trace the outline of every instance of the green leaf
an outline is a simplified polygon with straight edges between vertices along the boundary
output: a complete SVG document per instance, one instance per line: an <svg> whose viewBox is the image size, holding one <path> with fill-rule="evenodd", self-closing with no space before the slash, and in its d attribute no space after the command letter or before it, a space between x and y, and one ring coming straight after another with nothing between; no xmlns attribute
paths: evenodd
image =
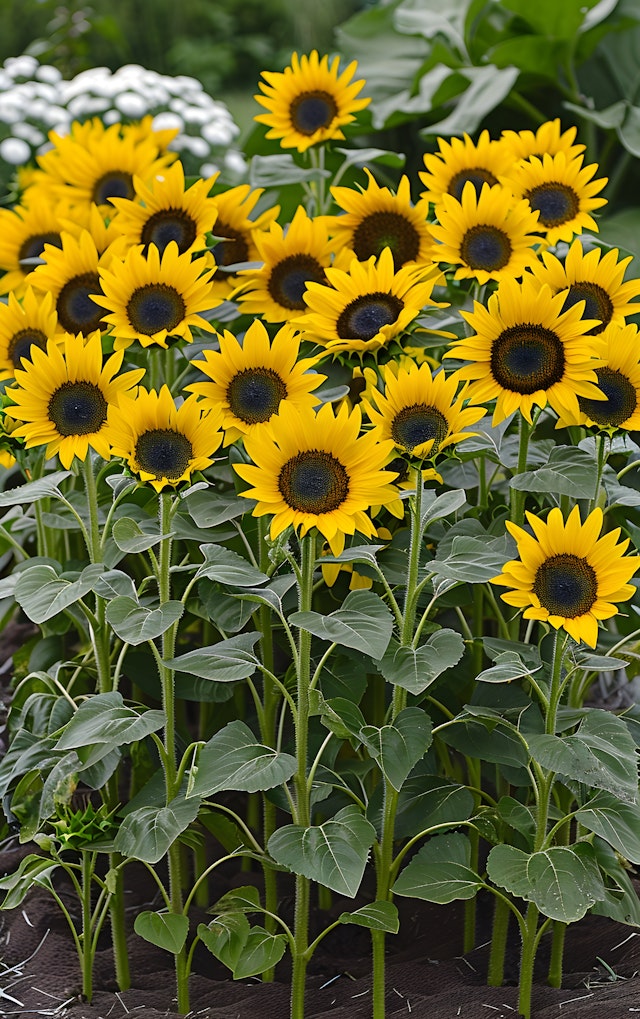
<svg viewBox="0 0 640 1019"><path fill-rule="evenodd" d="M133 599L137 598L135 586L130 576L122 571L115 569L103 572L95 584L94 591L99 597L110 600L117 596L127 596Z"/></svg>
<svg viewBox="0 0 640 1019"><path fill-rule="evenodd" d="M65 479L71 476L71 471L58 471L24 485L0 493L0 508L22 505L29 505L47 497L60 495L59 484Z"/></svg>
<svg viewBox="0 0 640 1019"><path fill-rule="evenodd" d="M198 935L204 944L215 957L233 972L238 962L249 937L250 927L249 921L243 913L228 913L218 917L208 925L199 924L197 930Z"/></svg>
<svg viewBox="0 0 640 1019"><path fill-rule="evenodd" d="M375 148L358 148L346 149L336 147L335 150L345 157L341 169L351 166L364 167L368 167L372 162L396 168L401 168L405 165L406 159L405 153Z"/></svg>
<svg viewBox="0 0 640 1019"><path fill-rule="evenodd" d="M328 615L314 612L295 612L289 618L290 623L306 630L322 639L358 650L375 660L381 659L390 641L393 629L393 618L390 611L380 597L371 591L352 591L347 597L340 609Z"/></svg>
<svg viewBox="0 0 640 1019"><path fill-rule="evenodd" d="M190 795L207 797L223 790L235 790L255 792L272 788L289 780L297 768L296 759L289 754L279 753L270 747L260 743L244 722L237 720L229 723L206 743L199 756L196 775Z"/></svg>
<svg viewBox="0 0 640 1019"><path fill-rule="evenodd" d="M417 648L403 646L395 641L391 642L380 663L381 672L388 681L416 695L422 693L435 682L442 673L459 662L464 652L464 642L459 632L445 628L433 633L426 643Z"/></svg>
<svg viewBox="0 0 640 1019"><path fill-rule="evenodd" d="M39 855L31 854L21 860L17 870L10 874L2 877L0 881L0 890L7 890L7 894L0 904L0 909L13 909L22 903L35 884L46 884L49 876L59 866L50 860Z"/></svg>
<svg viewBox="0 0 640 1019"><path fill-rule="evenodd" d="M249 182L252 188L279 188L286 184L317 181L330 176L330 171L317 168L305 168L298 165L291 154L260 155L254 155L249 164Z"/></svg>
<svg viewBox="0 0 640 1019"><path fill-rule="evenodd" d="M56 750L64 750L96 744L108 744L114 747L139 741L152 732L159 730L165 723L164 711L154 709L141 712L126 706L120 693L114 691L103 694L96 694L82 702L75 713L66 725L55 747Z"/></svg>
<svg viewBox="0 0 640 1019"><path fill-rule="evenodd" d="M487 862L487 871L491 882L526 900L534 902L545 916L567 923L575 922L583 917L591 906L605 897L605 890L592 845L583 842L571 847L556 847L530 854L509 845L496 845L489 854Z"/></svg>
<svg viewBox="0 0 640 1019"><path fill-rule="evenodd" d="M124 819L114 841L114 850L125 856L154 864L164 857L170 847L178 837L195 819L199 809L200 801L196 797L186 800L182 797L176 797L169 805L159 809L153 806L140 808L128 814Z"/></svg>
<svg viewBox="0 0 640 1019"><path fill-rule="evenodd" d="M497 538L488 535L481 537L458 535L453 537L450 550L443 558L437 558L428 564L428 569L437 575L448 579L470 584L487 582L500 573L505 563L510 557L510 546L505 536Z"/></svg>
<svg viewBox="0 0 640 1019"><path fill-rule="evenodd" d="M547 466L531 471L526 471L515 475L510 482L511 488L521 491L553 493L557 495L569 495L576 499L593 498L597 479L597 464L591 454L585 450L570 446L557 446L552 449Z"/></svg>
<svg viewBox="0 0 640 1019"><path fill-rule="evenodd" d="M255 926L250 929L249 935L233 971L234 980L246 979L260 974L276 965L282 957L287 947L287 937L283 934L274 935L268 932L263 927Z"/></svg>
<svg viewBox="0 0 640 1019"><path fill-rule="evenodd" d="M215 903L213 908L219 913L248 912L259 912L261 909L259 891L253 884L234 888L226 893Z"/></svg>
<svg viewBox="0 0 640 1019"><path fill-rule="evenodd" d="M508 682L531 675L541 669L542 665L532 668L525 663L517 652L505 651L497 656L495 665L488 669L484 670L476 676L476 682L503 683Z"/></svg>
<svg viewBox="0 0 640 1019"><path fill-rule="evenodd" d="M424 489L422 495L421 526L421 531L425 530L429 525L439 519L445 518L455 512L466 504L466 495L463 489L457 489L438 495L432 490Z"/></svg>
<svg viewBox="0 0 640 1019"><path fill-rule="evenodd" d="M519 71L518 67L509 67L499 68L491 64L483 67L471 66L459 68L454 75L463 79L464 87L456 100L453 110L449 115L424 129L419 133L424 137L432 137L436 135L460 135L464 133L475 133L486 116L504 101L518 79Z"/></svg>
<svg viewBox="0 0 640 1019"><path fill-rule="evenodd" d="M408 707L398 714L393 724L381 727L365 726L360 734L370 754L378 763L383 773L395 790L399 791L416 763L424 756L432 741L432 721L425 711L417 707Z"/></svg>
<svg viewBox="0 0 640 1019"><path fill-rule="evenodd" d="M399 933L399 919L397 907L393 903L386 901L374 901L353 912L342 912L338 918L340 924L352 924L368 928L368 929L382 931L393 934Z"/></svg>
<svg viewBox="0 0 640 1019"><path fill-rule="evenodd" d="M346 698L336 697L325 700L320 691L314 690L312 694L312 713L319 715L322 723L340 739L351 739L360 744L361 740L360 733L366 725L366 721L357 704Z"/></svg>
<svg viewBox="0 0 640 1019"><path fill-rule="evenodd" d="M576 820L589 830L598 835L612 846L626 859L635 864L640 864L640 806L636 803L624 803L609 793L601 791L576 812Z"/></svg>
<svg viewBox="0 0 640 1019"><path fill-rule="evenodd" d="M114 542L121 551L128 553L134 553L141 552L153 547L162 541L168 539L171 535L161 534L157 528L155 521L150 521L143 531L138 522L128 517L120 517L113 523L112 534Z"/></svg>
<svg viewBox="0 0 640 1019"><path fill-rule="evenodd" d="M640 927L640 900L628 870L623 866L617 853L608 843L596 837L593 844L598 865L605 879L605 898L595 903L590 912L606 916L618 922Z"/></svg>
<svg viewBox="0 0 640 1019"><path fill-rule="evenodd" d="M92 590L104 571L103 564L90 564L79 575L74 575L77 579L69 580L59 575L50 565L38 565L26 568L19 576L15 588L15 596L16 600L28 617L34 622L40 624L59 614Z"/></svg>
<svg viewBox="0 0 640 1019"><path fill-rule="evenodd" d="M109 624L122 640L134 646L156 638L168 630L184 613L184 604L178 600L168 601L153 610L141 605L135 599L125 596L119 596L109 603L106 610L106 617Z"/></svg>
<svg viewBox="0 0 640 1019"><path fill-rule="evenodd" d="M151 911L143 911L136 916L134 923L134 932L150 943L173 954L178 954L185 945L189 927L189 920L187 916L181 914L159 913Z"/></svg>
<svg viewBox="0 0 640 1019"><path fill-rule="evenodd" d="M471 718L464 714L456 718L456 724L443 731L442 736L445 742L469 757L476 757L482 761L518 768L525 768L528 763L528 755L522 740L512 727L497 720Z"/></svg>
<svg viewBox="0 0 640 1019"><path fill-rule="evenodd" d="M433 837L422 847L400 874L393 887L394 894L445 904L457 899L472 899L482 884L482 879L470 868L471 846L468 838L462 834L454 833Z"/></svg>
<svg viewBox="0 0 640 1019"><path fill-rule="evenodd" d="M562 4L554 0L539 0L533 5L526 0L503 0L504 7L518 15L540 34L549 39L559 39L573 40L574 36L579 33L585 20L585 15L598 4L599 0L562 0Z"/></svg>
<svg viewBox="0 0 640 1019"><path fill-rule="evenodd" d="M399 797L396 818L395 833L397 838L411 837L436 825L451 824L452 826L468 819L474 811L474 796L466 787L442 778L422 773L418 767L404 784Z"/></svg>
<svg viewBox="0 0 640 1019"><path fill-rule="evenodd" d="M268 576L250 564L241 556L231 550L219 545L205 544L199 547L206 561L198 567L196 578L206 577L222 584L238 587L253 587L269 580Z"/></svg>
<svg viewBox="0 0 640 1019"><path fill-rule="evenodd" d="M322 825L305 828L297 825L286 825L275 832L268 841L268 851L277 863L326 887L352 898L357 894L368 858L369 850L375 839L375 830L356 806L348 806Z"/></svg>
<svg viewBox="0 0 640 1019"><path fill-rule="evenodd" d="M605 790L630 803L635 803L638 793L638 773L634 742L624 721L610 712L598 709L589 709L575 734L559 736L543 734L531 734L526 737L533 759L544 768L594 788Z"/></svg>
<svg viewBox="0 0 640 1019"><path fill-rule="evenodd" d="M221 682L234 682L250 677L257 668L259 661L252 649L261 636L258 632L240 634L211 646L191 651L172 659L167 659L164 664L173 669L206 679Z"/></svg>

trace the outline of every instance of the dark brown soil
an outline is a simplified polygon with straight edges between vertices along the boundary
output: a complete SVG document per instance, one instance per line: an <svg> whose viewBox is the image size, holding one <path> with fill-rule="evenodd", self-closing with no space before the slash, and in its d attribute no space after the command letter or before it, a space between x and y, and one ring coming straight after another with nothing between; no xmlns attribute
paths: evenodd
<svg viewBox="0 0 640 1019"><path fill-rule="evenodd" d="M44 891L35 890L22 908L0 915L2 956L0 967L0 1015L32 1019L50 1015L66 1019L177 1019L172 956L131 934L129 939L132 988L123 992L116 989L108 933L96 957L94 998L91 1006L81 1000L77 958L67 927L59 908ZM485 945L462 957L460 945L461 912L458 905L439 907L411 900L398 900L401 916L401 933L388 939L387 1019L505 1019L517 1016L517 936L510 945L507 972L510 984L491 989L484 984L488 949ZM542 966L533 992L533 1019L619 1019L640 1012L640 933L604 918L590 916L567 930L564 988L556 990L544 985L544 941L539 954ZM325 939L310 967L306 1019L368 1019L372 1015L368 931L351 926L339 928ZM276 983L266 984L254 979L238 982L228 979L227 971L204 949L196 954L190 984L192 1017L199 1019L289 1019L288 965L284 960L278 968ZM149 905L150 888L143 874L129 868L130 915ZM2 869L12 871L25 850L5 850ZM226 877L226 886L245 882L252 877L245 873ZM488 913L481 902L478 929L488 929ZM344 901L333 904L336 912L354 905ZM204 913L193 918L195 924L209 917Z"/></svg>

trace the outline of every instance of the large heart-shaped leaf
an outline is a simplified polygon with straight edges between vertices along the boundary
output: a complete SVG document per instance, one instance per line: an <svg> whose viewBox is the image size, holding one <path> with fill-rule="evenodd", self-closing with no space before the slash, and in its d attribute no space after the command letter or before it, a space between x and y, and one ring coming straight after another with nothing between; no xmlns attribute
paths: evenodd
<svg viewBox="0 0 640 1019"><path fill-rule="evenodd" d="M302 875L328 888L352 898L357 894L364 872L370 848L375 838L375 830L355 805L343 809L330 820L318 826L304 827L296 825L287 825L276 831L269 840L268 849L274 860L294 873Z"/></svg>
<svg viewBox="0 0 640 1019"><path fill-rule="evenodd" d="M206 561L197 569L196 578L206 577L219 583L242 588L253 587L269 580L268 576L252 565L245 559L233 551L222 546L211 544L203 544L200 549Z"/></svg>
<svg viewBox="0 0 640 1019"><path fill-rule="evenodd" d="M394 894L422 899L428 901L444 904L457 899L468 899L473 897L482 885L482 879L471 869L471 844L468 838L461 834L453 833L433 837L422 847L400 874L393 887Z"/></svg>
<svg viewBox="0 0 640 1019"><path fill-rule="evenodd" d="M59 614L92 590L105 570L103 564L90 564L78 575L74 575L73 579L67 579L57 573L50 565L36 565L25 569L19 576L15 586L15 598L27 616L34 622L40 624Z"/></svg>
<svg viewBox="0 0 640 1019"><path fill-rule="evenodd" d="M622 802L614 796L604 791L600 791L584 806L577 811L575 819L588 830L598 835L618 851L626 859L635 864L640 864L640 805Z"/></svg>
<svg viewBox="0 0 640 1019"><path fill-rule="evenodd" d="M108 622L118 636L125 642L135 646L154 639L162 634L181 618L185 608L181 601L168 601L154 609L142 605L136 600L127 596L119 596L107 605L106 616Z"/></svg>
<svg viewBox="0 0 640 1019"><path fill-rule="evenodd" d="M182 797L176 797L169 805L159 809L153 806L140 808L128 814L124 819L114 841L115 850L125 856L154 864L162 858L181 833L194 821L199 809L200 801L196 797L186 800Z"/></svg>
<svg viewBox="0 0 640 1019"><path fill-rule="evenodd" d="M208 647L190 651L175 658L164 661L168 667L202 678L222 682L231 682L241 680L252 676L260 662L252 649L260 637L259 632L241 634Z"/></svg>
<svg viewBox="0 0 640 1019"><path fill-rule="evenodd" d="M414 765L424 756L432 741L432 728L430 716L419 707L408 707L399 713L393 723L382 727L366 726L361 730L361 735L371 756L377 760L384 775L395 789L399 791Z"/></svg>
<svg viewBox="0 0 640 1019"><path fill-rule="evenodd" d="M380 664L381 672L388 681L416 695L428 689L442 673L459 662L464 652L464 642L459 632L449 629L441 629L432 634L426 643L417 648L404 646L395 641L391 642Z"/></svg>
<svg viewBox="0 0 640 1019"><path fill-rule="evenodd" d="M297 768L295 757L277 751L259 742L252 732L244 722L237 720L229 723L209 740L202 749L198 761L197 772L189 795L207 797L223 790L235 790L254 792L270 789L289 780Z"/></svg>
<svg viewBox="0 0 640 1019"><path fill-rule="evenodd" d="M187 916L181 914L161 913L150 911L143 911L136 916L134 923L134 932L148 942L174 954L178 954L185 945L189 927L189 920Z"/></svg>
<svg viewBox="0 0 640 1019"><path fill-rule="evenodd" d="M327 641L356 649L376 660L382 659L391 638L393 627L393 619L390 611L380 597L369 591L354 591L349 594L340 609L327 615L315 612L296 612L289 617L289 621L294 625L302 628Z"/></svg>
<svg viewBox="0 0 640 1019"><path fill-rule="evenodd" d="M56 745L55 750L64 750L96 744L109 744L115 747L141 740L150 733L156 731L162 727L165 721L164 711L153 709L140 712L125 705L121 694L116 691L103 694L96 694L82 702L75 713L66 725Z"/></svg>
<svg viewBox="0 0 640 1019"><path fill-rule="evenodd" d="M488 875L495 884L528 901L533 901L545 916L567 923L574 922L582 918L594 903L605 898L605 889L592 846L583 842L571 847L555 846L543 851L530 854L509 845L498 845L491 850L487 863Z"/></svg>

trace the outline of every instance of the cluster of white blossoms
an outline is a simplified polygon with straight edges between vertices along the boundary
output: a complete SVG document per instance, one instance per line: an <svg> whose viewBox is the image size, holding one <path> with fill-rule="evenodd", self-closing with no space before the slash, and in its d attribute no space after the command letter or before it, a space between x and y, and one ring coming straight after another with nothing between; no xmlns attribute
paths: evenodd
<svg viewBox="0 0 640 1019"><path fill-rule="evenodd" d="M137 65L125 65L113 72L105 67L91 68L66 81L56 67L40 64L34 56L27 54L7 59L0 68L0 182L6 186L16 168L34 161L36 156L50 148L49 131L67 135L72 121L83 121L96 115L107 125L138 120L147 115L152 115L154 129L177 128L179 133L168 147L178 152L187 173L207 177L219 169L232 182L241 177L245 169L244 157L232 146L239 133L239 128L224 103L215 100L204 91L200 82L188 76L166 76Z"/></svg>

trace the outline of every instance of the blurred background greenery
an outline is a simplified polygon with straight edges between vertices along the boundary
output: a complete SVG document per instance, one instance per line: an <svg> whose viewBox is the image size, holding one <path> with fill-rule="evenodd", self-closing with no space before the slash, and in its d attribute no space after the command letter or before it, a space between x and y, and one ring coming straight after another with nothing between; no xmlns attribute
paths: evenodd
<svg viewBox="0 0 640 1019"><path fill-rule="evenodd" d="M133 63L166 75L188 75L199 79L209 94L226 102L239 125L246 128L257 110L252 98L262 69L280 69L289 62L292 51L329 50L333 47L335 26L353 14L372 5L373 0L229 0L68 0L2 0L0 7L0 64L7 58L30 52L42 63L55 65L67 79L90 67L105 66L115 71L121 65Z"/></svg>

